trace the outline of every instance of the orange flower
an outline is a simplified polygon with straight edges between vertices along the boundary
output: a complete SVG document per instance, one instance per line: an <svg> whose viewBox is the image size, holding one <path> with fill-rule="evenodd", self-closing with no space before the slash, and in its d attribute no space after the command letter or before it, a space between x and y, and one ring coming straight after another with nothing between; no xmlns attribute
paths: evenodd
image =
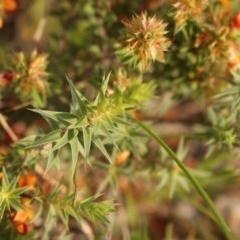
<svg viewBox="0 0 240 240"><path fill-rule="evenodd" d="M141 121L143 119L143 115L141 111L139 110L134 110L133 113L132 112L134 118L136 118L136 119Z"/></svg>
<svg viewBox="0 0 240 240"><path fill-rule="evenodd" d="M20 209L17 211L15 213L12 219L13 221L17 222L21 222L23 223L28 221L32 219L33 217L33 212L34 214L32 206L30 204L31 199L27 198L23 198L21 201L24 208L25 209Z"/></svg>
<svg viewBox="0 0 240 240"><path fill-rule="evenodd" d="M0 2L0 7L1 13L9 14L13 14L14 13L18 10L19 6L19 0L2 0L2 2ZM4 24L3 21L3 16L0 16L0 29L2 29Z"/></svg>
<svg viewBox="0 0 240 240"><path fill-rule="evenodd" d="M225 12L228 13L229 13L231 6L231 4L229 0L220 0L220 1L223 6Z"/></svg>
<svg viewBox="0 0 240 240"><path fill-rule="evenodd" d="M115 161L116 165L121 165L125 163L128 158L130 154L130 152L126 150L127 151L124 151L120 153L116 156Z"/></svg>
<svg viewBox="0 0 240 240"><path fill-rule="evenodd" d="M15 222L12 222L14 227L19 234L23 235L27 234L27 233L29 230L27 224L19 222L13 221Z"/></svg>
<svg viewBox="0 0 240 240"><path fill-rule="evenodd" d="M37 178L35 174L28 172L24 175L20 176L20 178L18 180L18 187L28 187L29 189L30 190L34 190L32 191L36 190L36 186Z"/></svg>
<svg viewBox="0 0 240 240"><path fill-rule="evenodd" d="M23 198L22 201L23 209L20 209L14 213L11 219L14 227L19 234L24 235L29 231L29 228L27 223L33 218L34 212L32 206L30 205L30 201L32 201L28 198Z"/></svg>
<svg viewBox="0 0 240 240"><path fill-rule="evenodd" d="M16 12L19 6L19 1L17 0L3 0L2 3L2 7L4 12L7 13L12 13Z"/></svg>
<svg viewBox="0 0 240 240"><path fill-rule="evenodd" d="M228 62L227 66L228 64L228 69L231 71L235 71L240 68L240 53L236 52L235 53L233 49L230 49L229 52L229 58Z"/></svg>

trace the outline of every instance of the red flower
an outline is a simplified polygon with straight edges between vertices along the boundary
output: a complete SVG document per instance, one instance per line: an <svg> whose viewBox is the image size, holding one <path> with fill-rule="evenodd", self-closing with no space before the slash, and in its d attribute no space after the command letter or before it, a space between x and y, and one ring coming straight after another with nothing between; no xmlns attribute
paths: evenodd
<svg viewBox="0 0 240 240"><path fill-rule="evenodd" d="M11 71L7 71L3 73L0 73L0 87L3 87L8 84L12 81L14 77L14 73ZM0 30L1 28L1 17L0 19Z"/></svg>
<svg viewBox="0 0 240 240"><path fill-rule="evenodd" d="M231 23L231 27L240 29L240 13L239 13L235 15L234 15Z"/></svg>

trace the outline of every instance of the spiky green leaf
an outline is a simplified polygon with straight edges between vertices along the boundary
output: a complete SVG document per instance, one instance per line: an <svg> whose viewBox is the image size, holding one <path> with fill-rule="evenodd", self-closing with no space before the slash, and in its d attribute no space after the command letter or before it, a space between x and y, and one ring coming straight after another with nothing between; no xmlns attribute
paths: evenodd
<svg viewBox="0 0 240 240"><path fill-rule="evenodd" d="M112 160L105 147L102 142L100 138L97 137L93 139L94 144L97 146L97 147L103 154L108 160L111 164Z"/></svg>
<svg viewBox="0 0 240 240"><path fill-rule="evenodd" d="M71 94L72 98L72 101L73 113L80 117L82 117L86 115L87 113L87 107L88 101L76 88L70 79L68 79L68 80L70 87Z"/></svg>
<svg viewBox="0 0 240 240"><path fill-rule="evenodd" d="M62 130L60 129L56 129L41 137L41 136L35 140L34 141L33 143L27 146L27 148L31 148L46 144L53 142L54 142L58 141L61 137Z"/></svg>
<svg viewBox="0 0 240 240"><path fill-rule="evenodd" d="M67 129L63 136L60 138L54 146L52 150L54 151L61 148L65 145L69 143L72 139L76 137L78 133L79 132L74 129Z"/></svg>

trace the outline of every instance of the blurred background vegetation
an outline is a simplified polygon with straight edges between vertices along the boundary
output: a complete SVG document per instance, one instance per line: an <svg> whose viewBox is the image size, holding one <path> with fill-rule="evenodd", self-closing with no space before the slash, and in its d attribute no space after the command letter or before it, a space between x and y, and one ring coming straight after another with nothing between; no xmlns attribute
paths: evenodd
<svg viewBox="0 0 240 240"><path fill-rule="evenodd" d="M145 12L167 22L167 36L171 41L171 45L165 56L165 63L155 62L142 76L144 81L151 80L155 87L154 97L146 102L142 108L134 111L134 116L143 121L150 121L155 132L161 135L171 147L198 178L226 219L236 239L240 239L239 227L240 222L239 163L240 150L239 105L240 25L233 27L233 19L240 11L240 2L236 0L210 0L208 10L201 10L196 1L185 1L195 3L196 12L178 25L174 3L183 1L151 0L59 0L36 0L32 1L22 0L16 1L17 5L16 11L8 12L1 10L3 25L0 31L0 111L6 118L13 132L19 139L39 131L47 131L48 127L43 119L27 109L33 107L54 110L68 111L71 98L69 86L66 76L71 79L77 88L89 99L93 99L102 81L102 76L111 72L110 87L128 77L135 79L140 74L137 69L121 61L118 51L124 29L123 20L131 19L132 15ZM121 147L128 149L116 158L118 169L112 169L101 162L102 155L96 151L92 153L93 158L100 159L98 164L84 169L80 165L78 175L78 186L85 195L103 191L102 199L113 198L117 204L117 210L106 231L103 226L90 226L90 233L84 228L80 229L74 221L70 222L70 230L65 233L60 222L52 232L51 239L98 239L165 240L182 239L219 240L224 238L217 225L209 218L202 201L183 175L172 162L168 155L152 141L145 140L136 128L134 133L135 144L123 142ZM14 85L14 77L24 79L26 67L38 60L38 65L34 68L37 86ZM13 141L1 122L0 135L0 154L8 153L9 146ZM39 222L32 227L38 233L36 238L29 234L29 239L41 239L44 226ZM237 59L234 63L228 54L233 42L237 47ZM24 94L23 88L31 88L30 93ZM49 174L53 178L59 173L54 172ZM63 153L63 159L68 159L67 153Z"/></svg>

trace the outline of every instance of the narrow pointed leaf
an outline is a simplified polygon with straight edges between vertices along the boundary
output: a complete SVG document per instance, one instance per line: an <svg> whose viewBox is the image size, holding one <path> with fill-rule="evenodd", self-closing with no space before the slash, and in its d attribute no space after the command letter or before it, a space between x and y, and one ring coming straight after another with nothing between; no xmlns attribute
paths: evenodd
<svg viewBox="0 0 240 240"><path fill-rule="evenodd" d="M74 129L68 129L70 130L66 130L66 131L62 137L60 139L54 146L52 150L54 151L61 148L68 143L74 138L75 138L78 132L79 131L74 131Z"/></svg>
<svg viewBox="0 0 240 240"><path fill-rule="evenodd" d="M69 124L68 129L79 128L83 127L87 127L89 124L89 123L86 117L85 117L81 119L79 119L77 120L70 125Z"/></svg>
<svg viewBox="0 0 240 240"><path fill-rule="evenodd" d="M87 104L88 102L86 98L81 95L81 94L76 88L70 79L68 79L69 85L70 85L70 89L72 97L72 101L74 113L78 115L79 116L85 116L87 112Z"/></svg>
<svg viewBox="0 0 240 240"><path fill-rule="evenodd" d="M54 207L58 215L62 221L65 227L68 228L68 226L69 216L65 213L64 209L62 209L59 205L60 204L55 205Z"/></svg>
<svg viewBox="0 0 240 240"><path fill-rule="evenodd" d="M183 189L188 192L190 190L187 179L184 177L180 175L178 175L176 176L177 182L178 184L182 186Z"/></svg>
<svg viewBox="0 0 240 240"><path fill-rule="evenodd" d="M107 88L110 77L110 72L105 79L105 77L104 76L103 82L101 88L101 89L104 94L105 95Z"/></svg>
<svg viewBox="0 0 240 240"><path fill-rule="evenodd" d="M107 151L102 142L99 138L97 138L93 139L94 144L98 147L98 148L104 155L109 161L111 164L112 162L112 160Z"/></svg>
<svg viewBox="0 0 240 240"><path fill-rule="evenodd" d="M8 187L10 183L8 177L5 167L4 166L2 171L3 173L2 184L2 188L4 188L4 189Z"/></svg>
<svg viewBox="0 0 240 240"><path fill-rule="evenodd" d="M74 114L66 112L56 112L54 116L61 122L61 121L70 122L68 123L73 123L79 118Z"/></svg>
<svg viewBox="0 0 240 240"><path fill-rule="evenodd" d="M52 129L59 129L60 127L57 121L51 118L44 117L44 118L49 125Z"/></svg>
<svg viewBox="0 0 240 240"><path fill-rule="evenodd" d="M91 128L82 128L83 135L84 149L84 154L85 152L84 156L87 161L88 159L91 146L92 136Z"/></svg>
<svg viewBox="0 0 240 240"><path fill-rule="evenodd" d="M57 120L56 115L55 117L56 113L60 113L56 111L43 110L39 109L30 109L30 110L39 114L43 116L44 117L50 118L56 120Z"/></svg>
<svg viewBox="0 0 240 240"><path fill-rule="evenodd" d="M81 219L80 215L76 209L70 206L67 206L66 208L66 212L71 216L79 223L81 223Z"/></svg>
<svg viewBox="0 0 240 240"><path fill-rule="evenodd" d="M109 126L108 122L103 120L101 123L101 127L103 131L107 137L109 142L114 145L117 150L118 148L116 141L113 137L111 133L110 134L111 130L109 130Z"/></svg>
<svg viewBox="0 0 240 240"><path fill-rule="evenodd" d="M169 177L168 179L169 174L165 168L164 171L163 169L160 175L160 181L157 187L158 190L160 191L167 183L169 179Z"/></svg>
<svg viewBox="0 0 240 240"><path fill-rule="evenodd" d="M57 141L57 140L61 138L61 134L62 130L60 129L56 129L58 130L54 130L43 136L37 139L31 144L26 148L31 148L36 147L41 145L46 144Z"/></svg>
<svg viewBox="0 0 240 240"><path fill-rule="evenodd" d="M49 152L47 163L45 170L45 174L46 173L54 166L58 166L59 162L58 154L58 150L53 151L52 148Z"/></svg>
<svg viewBox="0 0 240 240"><path fill-rule="evenodd" d="M51 116L47 114L42 114L43 112L43 110L32 109L28 109L39 114L45 119L52 129L57 129L59 128L58 121Z"/></svg>
<svg viewBox="0 0 240 240"><path fill-rule="evenodd" d="M105 98L105 96L109 80L110 76L110 72L106 78L104 76L100 91L96 98L95 97L94 105L97 105L100 101L101 100Z"/></svg>
<svg viewBox="0 0 240 240"><path fill-rule="evenodd" d="M20 145L27 146L31 144L37 139L37 135L31 135L33 136L29 136L19 140L15 143L13 144L16 145Z"/></svg>
<svg viewBox="0 0 240 240"><path fill-rule="evenodd" d="M176 184L177 184L176 180L177 182L176 177L175 175L172 175L170 182L169 191L168 197L171 199L172 198L174 193L176 189Z"/></svg>
<svg viewBox="0 0 240 240"><path fill-rule="evenodd" d="M85 153L84 148L79 140L78 141L78 150L83 157L85 158Z"/></svg>

